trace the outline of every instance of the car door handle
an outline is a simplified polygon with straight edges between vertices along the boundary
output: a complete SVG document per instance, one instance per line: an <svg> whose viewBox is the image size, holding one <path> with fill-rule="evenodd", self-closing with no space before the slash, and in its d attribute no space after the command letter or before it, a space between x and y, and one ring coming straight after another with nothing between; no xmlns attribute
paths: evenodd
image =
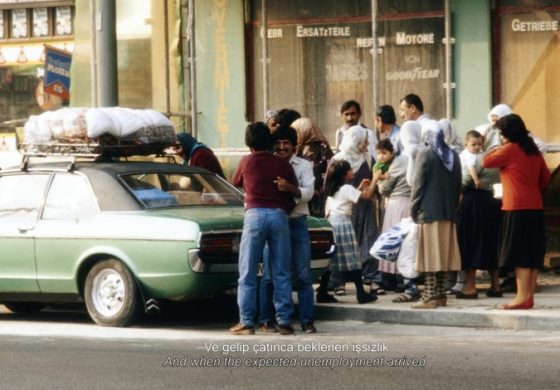
<svg viewBox="0 0 560 390"><path fill-rule="evenodd" d="M27 232L33 229L35 227L33 226L21 226L23 227L18 227L18 232L22 234Z"/></svg>

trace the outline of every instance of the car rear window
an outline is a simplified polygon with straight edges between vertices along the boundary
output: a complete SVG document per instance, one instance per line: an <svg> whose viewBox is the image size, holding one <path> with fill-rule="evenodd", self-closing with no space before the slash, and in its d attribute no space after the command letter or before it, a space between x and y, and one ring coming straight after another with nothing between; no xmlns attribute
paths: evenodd
<svg viewBox="0 0 560 390"><path fill-rule="evenodd" d="M126 174L120 175L120 177L129 190L133 193L137 200L147 208L172 207L176 206L223 205L243 205L243 194L226 181L216 175L194 172L168 172Z"/></svg>

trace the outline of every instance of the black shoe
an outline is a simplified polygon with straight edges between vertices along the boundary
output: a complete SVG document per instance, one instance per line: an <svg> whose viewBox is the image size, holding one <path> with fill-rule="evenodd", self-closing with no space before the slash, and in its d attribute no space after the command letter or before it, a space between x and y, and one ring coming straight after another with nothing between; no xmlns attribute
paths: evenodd
<svg viewBox="0 0 560 390"><path fill-rule="evenodd" d="M363 295L361 294L357 296L358 303L363 304L373 302L377 300L377 295L363 294Z"/></svg>
<svg viewBox="0 0 560 390"><path fill-rule="evenodd" d="M307 322L309 323L302 324L301 329L302 327L302 331L306 333L317 333L317 329L316 328L312 322Z"/></svg>
<svg viewBox="0 0 560 390"><path fill-rule="evenodd" d="M278 330L281 335L291 335L295 333L295 331L293 327L289 324L279 324L278 326Z"/></svg>
<svg viewBox="0 0 560 390"><path fill-rule="evenodd" d="M517 291L516 280L514 277L506 277L508 278L504 279L500 286L500 290L503 292L513 292L515 293Z"/></svg>
<svg viewBox="0 0 560 390"><path fill-rule="evenodd" d="M327 293L317 293L316 298L316 302L319 303L337 303L338 301L335 297Z"/></svg>
<svg viewBox="0 0 560 390"><path fill-rule="evenodd" d="M495 291L489 290L486 292L486 296L492 298L499 298L503 297L503 292L501 291Z"/></svg>
<svg viewBox="0 0 560 390"><path fill-rule="evenodd" d="M270 322L262 323L259 326L259 330L260 332L271 333L276 333L277 331L275 324L273 321L268 321Z"/></svg>

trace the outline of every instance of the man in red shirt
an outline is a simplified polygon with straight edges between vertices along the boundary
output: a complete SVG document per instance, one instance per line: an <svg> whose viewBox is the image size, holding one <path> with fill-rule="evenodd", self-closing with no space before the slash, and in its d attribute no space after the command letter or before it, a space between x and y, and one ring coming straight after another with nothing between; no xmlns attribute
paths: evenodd
<svg viewBox="0 0 560 390"><path fill-rule="evenodd" d="M273 138L266 124L259 122L247 126L245 137L246 144L251 150L251 154L242 158L232 178L232 183L237 187L242 187L245 193L245 216L240 248L239 260L238 303L241 322L229 329L232 334L251 335L255 333L255 320L257 312L257 290L258 286L257 273L258 264L261 259L266 244L269 249L269 262L273 279L274 301L279 332L283 334L293 334L294 330L290 323L293 307L291 297L292 288L291 277L291 246L288 215L296 205L291 193L278 191L277 181L281 178L297 187L298 183L292 167L288 161L272 154Z"/></svg>

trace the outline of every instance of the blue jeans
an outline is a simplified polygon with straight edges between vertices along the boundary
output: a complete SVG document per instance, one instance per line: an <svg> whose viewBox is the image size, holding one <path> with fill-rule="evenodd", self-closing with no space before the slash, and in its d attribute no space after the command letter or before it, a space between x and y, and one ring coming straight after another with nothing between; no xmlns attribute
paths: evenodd
<svg viewBox="0 0 560 390"><path fill-rule="evenodd" d="M283 210L268 208L253 208L245 212L242 236L240 245L239 266L238 295L237 299L240 315L240 322L247 326L253 326L257 312L258 263L262 258L265 245L269 246L269 260L273 278L274 294L274 302L278 323L282 325L289 324L293 309L291 297L292 286L291 282L290 261L291 250L290 237L287 214Z"/></svg>
<svg viewBox="0 0 560 390"><path fill-rule="evenodd" d="M299 319L302 325L313 321L314 299L311 270L311 246L306 216L294 218L289 218L289 225L291 241L291 259L292 269L296 279L296 287L298 298ZM263 274L259 288L259 304L260 310L259 323L271 322L274 317L273 295L273 272L271 273L270 263L266 254L263 259L264 265L263 270Z"/></svg>

